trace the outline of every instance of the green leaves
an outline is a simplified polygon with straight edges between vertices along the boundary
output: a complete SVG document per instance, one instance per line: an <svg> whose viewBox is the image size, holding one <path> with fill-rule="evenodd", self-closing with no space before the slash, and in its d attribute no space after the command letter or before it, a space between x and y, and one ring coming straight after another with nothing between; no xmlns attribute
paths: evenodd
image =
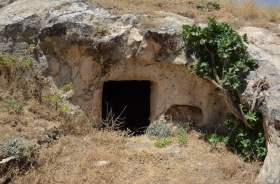
<svg viewBox="0 0 280 184"><path fill-rule="evenodd" d="M242 155L243 159L248 161L256 159L263 159L266 154L266 148L264 135L264 131L262 125L262 118L260 114L250 111L248 107L244 104L240 104L242 109L239 109L240 100L236 90L240 87L244 80L246 73L251 70L257 62L248 55L247 50L248 38L246 34L241 36L236 33L227 23L218 23L215 18L210 18L207 27L203 28L199 27L196 25L189 25L183 26L182 36L187 46L195 51L195 57L196 59L193 65L188 68L192 70L193 74L203 78L210 78L220 85L220 88L226 89L231 92L232 99L236 104L236 108L235 110L240 112L241 116L236 118L233 114L228 115L225 121L225 125L227 128L227 136L220 136L216 134L213 134L208 137L209 142L215 145L219 142L222 142L236 152ZM242 123L240 119L246 119L248 123L253 129L247 127Z"/></svg>
<svg viewBox="0 0 280 184"><path fill-rule="evenodd" d="M24 110L23 105L18 103L14 101L12 101L4 100L5 108L11 113L21 114Z"/></svg>
<svg viewBox="0 0 280 184"><path fill-rule="evenodd" d="M200 77L204 77L208 76L214 80L216 80L212 71L216 67L220 81L216 81L224 88L229 89L235 89L239 87L244 77L244 73L245 73L252 69L256 61L252 59L250 59L246 51L248 47L242 42L248 43L248 38L246 34L242 36L238 35L228 24L224 23L218 23L215 18L209 18L208 27L202 28L196 25L183 25L183 29L182 36L184 41L188 47L192 48L196 51L195 56L197 60L191 68L193 69L193 73ZM212 58L211 59L211 55L216 57Z"/></svg>
<svg viewBox="0 0 280 184"><path fill-rule="evenodd" d="M267 154L267 150L264 135L264 131L260 122L261 118L261 115L254 112L250 112L247 108L243 107L244 109L245 116L250 124L254 129L249 128L239 121L237 121L233 114L227 114L226 118L224 122L227 128L227 136L220 136L215 133L208 136L208 141L212 144L216 144L219 142L223 142L225 145L238 154L240 154L245 161L259 160L263 160ZM238 123L238 126L235 125Z"/></svg>
<svg viewBox="0 0 280 184"><path fill-rule="evenodd" d="M243 41L248 44L249 44L248 38L247 34L244 34L242 37Z"/></svg>
<svg viewBox="0 0 280 184"><path fill-rule="evenodd" d="M193 65L192 65L188 68L193 70L192 74L193 73L199 77L203 77L201 78L208 76L212 74L212 70L209 63L205 62L201 62L201 61L197 59L195 62L197 64Z"/></svg>
<svg viewBox="0 0 280 184"><path fill-rule="evenodd" d="M208 136L208 141L213 145L218 144L216 143L221 142L221 137L219 136L215 133Z"/></svg>

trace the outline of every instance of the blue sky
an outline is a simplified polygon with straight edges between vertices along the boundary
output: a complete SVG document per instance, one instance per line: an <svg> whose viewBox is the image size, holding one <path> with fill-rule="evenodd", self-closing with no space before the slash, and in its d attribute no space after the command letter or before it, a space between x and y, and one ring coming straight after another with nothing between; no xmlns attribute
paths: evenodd
<svg viewBox="0 0 280 184"><path fill-rule="evenodd" d="M280 0L252 0L256 2L261 6L276 6L280 7ZM230 0L233 1L238 1L236 2L241 1L245 1L243 0ZM224 0L226 1L228 0Z"/></svg>
<svg viewBox="0 0 280 184"><path fill-rule="evenodd" d="M269 6L267 5L274 6L279 6L280 8L280 0L257 0L255 1L259 2L260 5L262 5Z"/></svg>

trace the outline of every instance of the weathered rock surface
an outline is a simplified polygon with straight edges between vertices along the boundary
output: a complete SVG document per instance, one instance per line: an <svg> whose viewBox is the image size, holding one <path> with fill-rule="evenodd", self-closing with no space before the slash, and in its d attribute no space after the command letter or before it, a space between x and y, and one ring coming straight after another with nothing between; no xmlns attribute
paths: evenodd
<svg viewBox="0 0 280 184"><path fill-rule="evenodd" d="M38 45L38 49L34 54L34 62L45 70L45 74L51 76L58 89L70 80L74 86L71 102L85 110L94 114L97 120L101 118L102 92L103 83L110 80L147 80L151 82L151 110L150 115L156 119L167 112L175 114L189 113L196 122L196 126L204 128L215 128L222 122L227 111L226 105L215 91L215 87L205 80L195 77L184 67L192 62L191 56L186 52L180 37L178 29L182 24L191 24L193 20L169 13L162 13L165 17L156 21L165 23L171 28L141 30L139 26L142 20L139 16L128 14L119 18L94 5L89 4L84 1L72 0L65 1L33 0L18 0L10 4L6 3L0 10L0 53L20 55L26 55L31 44ZM249 50L252 57L260 61L259 66L256 71L250 73L247 78L248 83L242 94L243 98L248 102L252 101L252 82L266 76L270 84L270 88L264 93L266 97L257 103L256 108L263 114L268 148L268 153L263 167L259 175L258 180L265 183L280 183L280 177L280 91L279 79L280 69L279 62L280 52L279 37L267 30L256 28L243 28L240 33L248 33L250 41ZM29 38L35 35L35 43Z"/></svg>
<svg viewBox="0 0 280 184"><path fill-rule="evenodd" d="M269 89L264 92L261 95L265 96L265 99L259 101L256 109L262 113L264 120L264 126L266 134L267 142L268 153L265 160L264 164L261 170L259 175L258 180L267 183L280 183L280 65L279 61L280 57L280 38L276 34L264 29L258 28L248 27L238 31L241 33L247 33L250 41L249 50L251 56L259 61L259 66L256 70L251 72L247 77L248 84L242 95L246 101L250 102L254 99L252 99L253 90L252 86L255 81L266 77L270 85Z"/></svg>

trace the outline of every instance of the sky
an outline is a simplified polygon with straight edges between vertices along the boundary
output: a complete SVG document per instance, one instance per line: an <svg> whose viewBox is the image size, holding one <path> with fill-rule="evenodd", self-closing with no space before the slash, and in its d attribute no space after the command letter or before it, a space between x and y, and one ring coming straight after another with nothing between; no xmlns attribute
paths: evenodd
<svg viewBox="0 0 280 184"><path fill-rule="evenodd" d="M271 7L276 6L280 7L280 0L252 0L255 1L261 6L273 6ZM245 1L243 0L232 0L235 1Z"/></svg>
<svg viewBox="0 0 280 184"><path fill-rule="evenodd" d="M280 7L280 0L256 0L260 5L271 6L276 6Z"/></svg>

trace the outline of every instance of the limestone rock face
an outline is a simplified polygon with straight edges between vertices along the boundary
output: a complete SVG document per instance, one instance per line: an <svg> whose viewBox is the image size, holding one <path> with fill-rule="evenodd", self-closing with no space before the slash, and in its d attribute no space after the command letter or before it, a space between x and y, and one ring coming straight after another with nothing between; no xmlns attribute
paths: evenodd
<svg viewBox="0 0 280 184"><path fill-rule="evenodd" d="M223 120L227 111L227 107L213 85L204 79L198 78L185 69L193 61L191 56L185 49L181 39L179 27L183 24L192 24L192 20L181 16L163 12L164 18L156 20L160 22L164 22L171 26L167 28L141 30L138 25L142 21L139 16L128 14L118 17L110 14L100 7L78 0L58 0L54 1L46 0L18 0L13 2L5 3L0 10L0 54L26 55L31 44L35 45L37 49L34 53L34 63L42 67L45 75L51 76L57 87L60 88L70 80L74 85L71 101L74 105L80 106L84 111L93 113L98 121L102 116L102 92L104 82L109 81L140 80L150 81L151 85L150 98L150 116L157 120L163 115L168 114L172 116L179 115L177 122L184 123L183 113L195 121L197 127L211 129L216 129ZM270 84L270 88L264 92L266 96L262 101L258 101L256 108L263 114L268 148L268 153L263 167L259 175L258 180L265 183L279 183L280 169L280 92L279 37L265 30L257 28L243 28L240 33L248 33L250 41L249 50L252 57L260 61L259 66L256 71L250 73L247 78L248 83L242 91L242 97L250 103L253 92L252 83L266 76ZM173 23L168 23L169 19Z"/></svg>
<svg viewBox="0 0 280 184"><path fill-rule="evenodd" d="M255 81L266 77L269 83L270 88L261 94L261 95L265 97L263 100L259 100L255 109L262 113L264 120L264 127L265 129L268 153L263 166L258 177L258 180L265 183L280 183L280 62L280 38L276 34L264 29L258 28L248 27L240 30L239 29L239 33L247 33L249 38L250 45L249 46L249 52L251 56L259 61L259 67L254 71L250 72L246 79L248 83L242 95L245 100L249 102L253 100L252 98L253 90L252 86Z"/></svg>

